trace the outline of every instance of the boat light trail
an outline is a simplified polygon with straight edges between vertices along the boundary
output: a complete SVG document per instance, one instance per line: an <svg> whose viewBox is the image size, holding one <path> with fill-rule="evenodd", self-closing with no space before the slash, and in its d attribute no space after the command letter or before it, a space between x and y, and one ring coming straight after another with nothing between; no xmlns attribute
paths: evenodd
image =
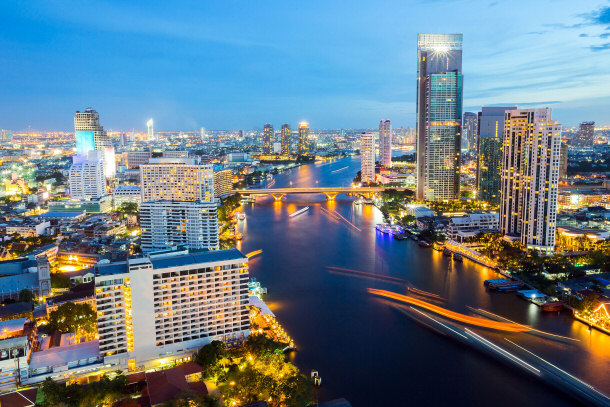
<svg viewBox="0 0 610 407"><path fill-rule="evenodd" d="M409 306L409 308L418 313L424 316L438 324L442 326L467 340L468 340L468 338L454 329L447 325L441 322L427 314L417 309L412 306Z"/></svg>
<svg viewBox="0 0 610 407"><path fill-rule="evenodd" d="M414 305L450 319L476 326L503 331L512 332L525 332L531 329L527 326L511 323L501 322L483 319L470 316L451 311L419 299L412 297L384 290L369 288L367 290L369 293L383 297L389 298Z"/></svg>
<svg viewBox="0 0 610 407"><path fill-rule="evenodd" d="M342 171L348 168L348 166L335 170L331 171L331 173L334 173Z"/></svg>
<svg viewBox="0 0 610 407"><path fill-rule="evenodd" d="M361 229L356 226L351 222L344 217L339 213L336 211L334 210L330 212L337 215L340 217L346 222L353 227L359 231L363 231Z"/></svg>
<svg viewBox="0 0 610 407"><path fill-rule="evenodd" d="M328 269L339 271L347 273L351 273L356 275L360 275L377 279L388 280L402 284L406 283L406 280L396 277L377 274L362 271L351 269L333 266L327 266Z"/></svg>
<svg viewBox="0 0 610 407"><path fill-rule="evenodd" d="M257 250L247 253L246 256L249 260L250 258L262 253L263 251L261 248L260 250Z"/></svg>

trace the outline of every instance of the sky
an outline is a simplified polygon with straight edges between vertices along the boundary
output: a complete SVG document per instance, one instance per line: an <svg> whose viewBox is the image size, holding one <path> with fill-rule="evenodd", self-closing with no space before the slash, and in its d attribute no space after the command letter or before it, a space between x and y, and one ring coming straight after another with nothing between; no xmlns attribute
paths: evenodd
<svg viewBox="0 0 610 407"><path fill-rule="evenodd" d="M566 127L592 120L601 125L610 125L610 1L537 0L487 1L395 0L221 1L104 1L2 0L0 10L0 128L72 131L74 111L91 107L98 111L106 130L145 129L145 122L152 117L158 131L206 129L260 129L268 122L279 128L284 122L296 126L300 120L308 120L312 128L373 128L384 118L390 118L394 126L415 126L417 33L463 33L464 111L476 111L483 105L512 105L553 108L553 118Z"/></svg>

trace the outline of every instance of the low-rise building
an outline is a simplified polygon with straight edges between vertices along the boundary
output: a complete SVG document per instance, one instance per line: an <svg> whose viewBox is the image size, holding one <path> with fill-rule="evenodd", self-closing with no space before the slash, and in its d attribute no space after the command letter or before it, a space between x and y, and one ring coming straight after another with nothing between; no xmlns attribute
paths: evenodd
<svg viewBox="0 0 610 407"><path fill-rule="evenodd" d="M462 242L464 239L471 238L484 231L498 231L499 225L499 213L482 212L484 213L470 213L463 216L453 217L449 218L449 223L447 229L447 236L458 242Z"/></svg>
<svg viewBox="0 0 610 407"><path fill-rule="evenodd" d="M435 216L435 212L424 205L414 204L410 204L406 206L405 214L409 215L414 216L416 219L422 217L433 217Z"/></svg>
<svg viewBox="0 0 610 407"><path fill-rule="evenodd" d="M11 320L0 321L0 390L8 390L21 385L28 376L28 365L33 346L36 339L36 332L35 325L29 324L25 317Z"/></svg>
<svg viewBox="0 0 610 407"><path fill-rule="evenodd" d="M45 233L52 224L48 221L36 221L28 219L21 222L10 222L5 225L6 234L10 235L15 234L25 237L36 237L47 234Z"/></svg>
<svg viewBox="0 0 610 407"><path fill-rule="evenodd" d="M113 209L119 209L124 202L131 202L136 203L139 205L141 201L141 190L139 186L135 185L118 185L115 189L112 195L113 197Z"/></svg>

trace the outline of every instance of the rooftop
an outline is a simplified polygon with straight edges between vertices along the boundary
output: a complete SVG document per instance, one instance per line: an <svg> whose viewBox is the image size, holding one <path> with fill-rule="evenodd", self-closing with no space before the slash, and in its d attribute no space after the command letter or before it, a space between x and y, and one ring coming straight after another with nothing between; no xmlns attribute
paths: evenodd
<svg viewBox="0 0 610 407"><path fill-rule="evenodd" d="M95 340L72 345L56 347L52 347L46 350L35 352L32 353L29 365L29 369L36 369L49 366L48 367L66 365L70 362L99 357L99 340Z"/></svg>

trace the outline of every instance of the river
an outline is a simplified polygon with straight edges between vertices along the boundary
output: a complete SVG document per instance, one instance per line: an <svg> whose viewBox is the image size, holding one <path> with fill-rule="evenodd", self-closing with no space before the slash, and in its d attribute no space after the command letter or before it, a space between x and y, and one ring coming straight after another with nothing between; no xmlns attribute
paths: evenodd
<svg viewBox="0 0 610 407"><path fill-rule="evenodd" d="M334 266L404 278L419 288L447 298L447 307L459 312L467 312L467 305L479 307L542 330L579 339L577 344L559 343L522 334L501 335L477 331L500 343L507 337L607 393L610 389L610 337L571 319L568 313L542 313L538 307L520 299L513 293L490 293L482 286L485 279L497 277L495 272L465 259L463 263L453 263L436 251L422 248L412 241L397 241L375 231L375 224L383 221L380 212L371 205L354 205L353 199L339 194L335 202L327 202L323 195L294 195L276 203L271 197L263 197L245 208L246 218L239 226L245 237L238 246L245 253L262 248L264 253L250 260L250 274L268 288L267 302L298 348L293 361L307 375L312 368L318 370L324 381L318 392L320 402L344 396L355 406L421 405L430 406L506 406L543 404L558 406L576 405L569 397L521 372L459 344L419 325L366 292L368 287L404 292L400 287L373 280L352 277L332 272L326 267ZM359 168L359 157L349 157L329 162L307 165L276 175L273 187L348 186ZM322 209L335 210L353 224L331 217ZM293 218L288 215L308 205L310 210Z"/></svg>

